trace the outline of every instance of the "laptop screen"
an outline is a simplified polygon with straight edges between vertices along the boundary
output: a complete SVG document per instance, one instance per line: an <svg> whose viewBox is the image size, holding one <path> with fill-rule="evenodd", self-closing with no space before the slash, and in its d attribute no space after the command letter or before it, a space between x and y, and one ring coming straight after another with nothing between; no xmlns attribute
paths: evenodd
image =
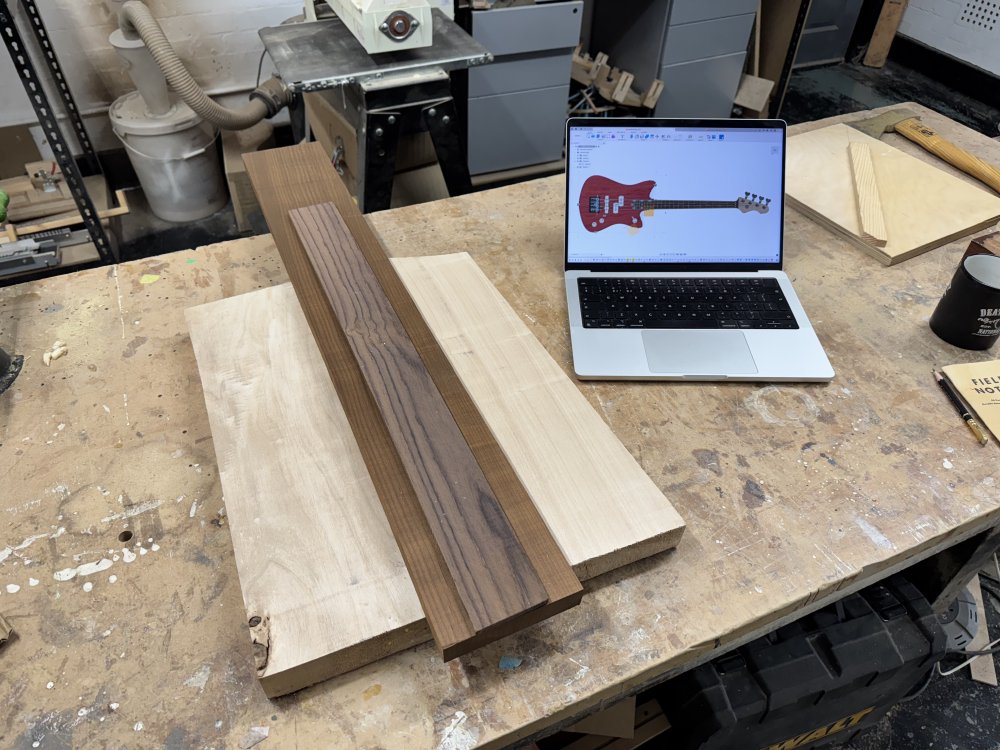
<svg viewBox="0 0 1000 750"><path fill-rule="evenodd" d="M682 270L686 267L738 270L775 269L781 266L785 125L778 120L674 120L574 118L567 125L567 173L566 268L611 269L666 266L665 270Z"/></svg>

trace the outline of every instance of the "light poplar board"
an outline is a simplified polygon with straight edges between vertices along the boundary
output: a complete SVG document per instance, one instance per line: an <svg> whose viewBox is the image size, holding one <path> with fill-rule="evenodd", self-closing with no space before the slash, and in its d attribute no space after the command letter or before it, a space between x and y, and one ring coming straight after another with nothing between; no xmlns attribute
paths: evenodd
<svg viewBox="0 0 1000 750"><path fill-rule="evenodd" d="M786 193L792 206L832 231L844 237L886 265L894 264L991 225L1000 219L1000 198L844 124L838 124L790 137L788 141L786 176ZM868 144L882 207L887 239L885 247L877 247L863 239L853 182L848 145L854 142Z"/></svg>
<svg viewBox="0 0 1000 750"><path fill-rule="evenodd" d="M411 579L420 594L423 581L414 573L408 538L418 532L406 521L408 514L422 512L458 595L444 607L421 594L424 611L440 648L457 650L460 642L549 601L548 593L490 484L388 295L332 203L325 203L291 211L293 224L325 291L379 412L372 418L382 418L414 490L416 503L405 511L403 522L393 525L396 538L411 571ZM469 624L447 641L439 635L465 619ZM377 259L395 275L384 254ZM387 514L398 507L384 504Z"/></svg>
<svg viewBox="0 0 1000 750"><path fill-rule="evenodd" d="M268 660L258 675L269 697L286 694L430 639L429 629L348 423L290 284L188 309L187 317L206 397L247 615L266 618L269 632ZM685 526L677 512L466 253L393 260L404 284L492 430L574 572L585 579L676 546Z"/></svg>
<svg viewBox="0 0 1000 750"><path fill-rule="evenodd" d="M683 520L577 388L466 252L446 255L392 260L413 298L521 479L576 574L585 580L676 545L683 529Z"/></svg>

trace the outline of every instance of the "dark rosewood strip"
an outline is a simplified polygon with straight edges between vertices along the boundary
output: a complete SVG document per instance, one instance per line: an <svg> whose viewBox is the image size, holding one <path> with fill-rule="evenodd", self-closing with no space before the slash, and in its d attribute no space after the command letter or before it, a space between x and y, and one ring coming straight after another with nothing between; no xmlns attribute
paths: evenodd
<svg viewBox="0 0 1000 750"><path fill-rule="evenodd" d="M291 211L292 221L336 315L398 453L474 628L479 631L547 602L545 591L454 419L369 264L331 203Z"/></svg>

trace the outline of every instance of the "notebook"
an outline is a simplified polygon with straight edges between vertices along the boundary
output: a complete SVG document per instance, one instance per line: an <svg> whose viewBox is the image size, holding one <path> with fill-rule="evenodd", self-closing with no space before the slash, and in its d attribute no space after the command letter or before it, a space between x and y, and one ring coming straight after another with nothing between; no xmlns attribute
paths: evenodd
<svg viewBox="0 0 1000 750"><path fill-rule="evenodd" d="M580 379L829 381L834 371L781 264L786 126L781 120L701 120L572 118L567 121L567 196L565 238L565 278L574 368Z"/></svg>

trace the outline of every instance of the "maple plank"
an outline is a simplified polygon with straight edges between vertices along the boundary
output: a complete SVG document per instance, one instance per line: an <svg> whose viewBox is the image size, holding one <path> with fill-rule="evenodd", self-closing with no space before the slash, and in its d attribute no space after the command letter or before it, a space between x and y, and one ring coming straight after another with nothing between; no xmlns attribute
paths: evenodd
<svg viewBox="0 0 1000 750"><path fill-rule="evenodd" d="M422 610L345 413L290 284L284 284L185 310L205 396L247 618L261 617L267 629L257 675L265 692L273 698L353 669L431 638Z"/></svg>
<svg viewBox="0 0 1000 750"><path fill-rule="evenodd" d="M685 525L679 514L573 382L559 366L467 253L456 253L429 257L396 258L391 261L531 496L577 576L588 579L677 545Z"/></svg>

